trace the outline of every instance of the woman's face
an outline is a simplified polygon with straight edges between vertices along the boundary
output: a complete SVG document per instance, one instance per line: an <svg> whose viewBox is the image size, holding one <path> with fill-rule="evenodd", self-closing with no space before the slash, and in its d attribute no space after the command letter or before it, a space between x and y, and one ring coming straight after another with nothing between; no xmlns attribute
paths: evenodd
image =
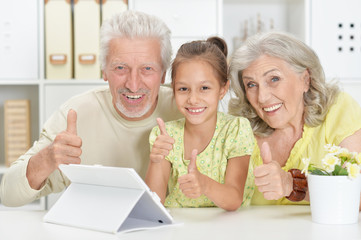
<svg viewBox="0 0 361 240"><path fill-rule="evenodd" d="M259 116L264 121L271 127L277 129L281 129L289 127L299 127L300 124L303 124L303 114L304 110L303 93L308 91L310 80L309 74L307 70L300 74L295 72L287 62L278 58L265 55L262 55L243 71L242 78L246 91L247 98Z"/></svg>

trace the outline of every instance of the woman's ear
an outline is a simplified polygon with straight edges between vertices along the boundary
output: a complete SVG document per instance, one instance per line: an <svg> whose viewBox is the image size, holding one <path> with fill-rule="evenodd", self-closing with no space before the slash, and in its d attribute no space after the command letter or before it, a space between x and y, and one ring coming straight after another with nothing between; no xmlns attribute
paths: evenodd
<svg viewBox="0 0 361 240"><path fill-rule="evenodd" d="M228 80L226 84L223 86L221 86L219 100L222 100L223 98L227 93L229 89L230 84L230 80Z"/></svg>
<svg viewBox="0 0 361 240"><path fill-rule="evenodd" d="M308 69L307 68L304 72L302 77L305 85L304 85L305 87L304 92L306 93L310 88L310 83L311 79L310 74Z"/></svg>

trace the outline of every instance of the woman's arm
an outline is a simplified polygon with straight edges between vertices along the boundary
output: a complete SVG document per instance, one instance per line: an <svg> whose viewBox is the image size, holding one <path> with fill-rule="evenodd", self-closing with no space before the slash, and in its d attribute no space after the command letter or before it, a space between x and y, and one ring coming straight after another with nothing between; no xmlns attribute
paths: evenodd
<svg viewBox="0 0 361 240"><path fill-rule="evenodd" d="M354 133L354 134L350 136L345 138L340 144L340 146L347 149L352 152L356 152L360 153L361 151L361 129L360 129Z"/></svg>
<svg viewBox="0 0 361 240"><path fill-rule="evenodd" d="M360 129L354 133L354 134L350 136L345 138L340 144L340 146L347 149L352 152L356 152L360 153L361 151L361 129ZM361 212L361 200L360 203L359 209ZM361 199L361 194L360 197Z"/></svg>

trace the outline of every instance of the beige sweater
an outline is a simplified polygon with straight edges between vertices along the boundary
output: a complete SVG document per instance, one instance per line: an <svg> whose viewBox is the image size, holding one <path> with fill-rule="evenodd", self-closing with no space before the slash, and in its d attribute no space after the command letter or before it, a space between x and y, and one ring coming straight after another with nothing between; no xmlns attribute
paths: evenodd
<svg viewBox="0 0 361 240"><path fill-rule="evenodd" d="M154 112L149 118L139 121L127 121L120 117L114 108L112 102L112 97L108 87L104 87L98 88L72 98L68 101L56 112L55 112L45 124L41 133L39 140L35 142L33 146L13 164L3 176L0 188L0 198L2 204L10 206L18 206L23 205L48 194L61 191L70 184L69 180L57 170L50 175L45 184L40 190L35 190L30 187L26 177L26 172L28 161L32 156L52 142L57 134L66 129L66 119L67 113L70 108L74 109L77 113L77 132L82 140L82 152L81 159L82 163L87 165L98 164L106 166L125 167L133 168L144 178L148 165L149 156L150 150L148 137L151 130L156 124L156 118L161 117L165 121L175 120L182 117L176 107L171 88L161 86L159 93L158 104Z"/></svg>

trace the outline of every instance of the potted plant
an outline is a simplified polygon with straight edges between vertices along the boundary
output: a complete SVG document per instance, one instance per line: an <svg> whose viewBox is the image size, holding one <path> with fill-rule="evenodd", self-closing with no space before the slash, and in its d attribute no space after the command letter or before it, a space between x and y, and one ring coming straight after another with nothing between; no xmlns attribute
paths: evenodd
<svg viewBox="0 0 361 240"><path fill-rule="evenodd" d="M314 222L328 224L348 224L357 223L359 214L361 182L360 170L361 166L361 154L351 152L344 148L338 146L327 144L325 147L326 153L325 157L321 160L321 167L310 163L310 158L305 158L302 160L304 164L303 172L305 173L308 179L308 185L310 200L312 219Z"/></svg>

